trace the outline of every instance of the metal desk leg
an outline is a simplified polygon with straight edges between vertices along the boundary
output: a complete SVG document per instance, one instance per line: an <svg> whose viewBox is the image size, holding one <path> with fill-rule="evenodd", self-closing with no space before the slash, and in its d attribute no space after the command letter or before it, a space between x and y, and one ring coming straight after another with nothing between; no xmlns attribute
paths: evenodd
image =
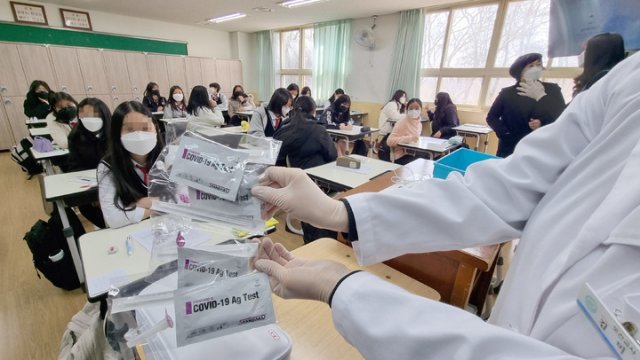
<svg viewBox="0 0 640 360"><path fill-rule="evenodd" d="M59 213L63 228L63 233L67 241L74 265L79 280L82 285L85 281L81 260L74 236L73 231L71 227L66 213L64 204L62 200L56 200L55 203Z"/></svg>
<svg viewBox="0 0 640 360"><path fill-rule="evenodd" d="M53 175L55 174L53 165L51 159L45 159L43 160L44 170L47 176L48 175Z"/></svg>

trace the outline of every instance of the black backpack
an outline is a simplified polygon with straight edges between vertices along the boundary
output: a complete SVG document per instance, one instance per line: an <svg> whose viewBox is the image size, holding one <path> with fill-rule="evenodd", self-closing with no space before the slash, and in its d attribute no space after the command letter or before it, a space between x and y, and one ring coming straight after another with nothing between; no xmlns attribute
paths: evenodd
<svg viewBox="0 0 640 360"><path fill-rule="evenodd" d="M33 157L29 149L33 146L32 142L30 138L23 138L18 144L12 147L11 152L11 159L17 163L21 168L25 172L29 175L29 180L33 176L39 174L43 172L43 168Z"/></svg>
<svg viewBox="0 0 640 360"><path fill-rule="evenodd" d="M56 207L52 215L47 223L39 219L25 235L24 239L32 253L34 266L39 279L41 272L54 286L67 290L72 290L80 287L80 284L66 239L63 232L62 223ZM66 212L76 240L85 233L84 229L80 221L72 209L67 208Z"/></svg>

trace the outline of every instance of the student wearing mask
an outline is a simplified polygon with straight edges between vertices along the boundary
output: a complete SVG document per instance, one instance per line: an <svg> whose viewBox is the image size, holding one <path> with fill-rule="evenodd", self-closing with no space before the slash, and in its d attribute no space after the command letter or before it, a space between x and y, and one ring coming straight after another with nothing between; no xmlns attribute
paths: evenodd
<svg viewBox="0 0 640 360"><path fill-rule="evenodd" d="M64 92L57 92L52 95L51 100L53 110L46 118L51 137L58 146L63 149L68 149L68 137L71 131L72 126L75 126L77 122L77 102L72 96Z"/></svg>
<svg viewBox="0 0 640 360"><path fill-rule="evenodd" d="M87 98L78 103L78 123L73 129L69 135L68 140L69 147L68 166L68 171L76 171L96 169L107 151L109 128L110 130L111 113L106 104L98 98ZM96 202L79 206L79 209L82 215L99 228L106 228L104 219L98 200Z"/></svg>
<svg viewBox="0 0 640 360"><path fill-rule="evenodd" d="M344 90L340 88L337 88L332 95L323 105L323 107L325 110L332 105L335 101L337 99L341 96L345 94Z"/></svg>
<svg viewBox="0 0 640 360"><path fill-rule="evenodd" d="M421 117L422 103L418 98L413 98L407 104L407 114L397 122L393 128L391 134L388 136L387 143L394 151L394 162L401 165L405 165L417 158L413 155L408 154L404 148L398 146L399 143L414 143L418 142L422 130Z"/></svg>
<svg viewBox="0 0 640 360"><path fill-rule="evenodd" d="M452 102L449 94L445 92L441 92L436 95L434 103L436 107L434 112L428 110L427 112L432 128L432 137L448 139L456 135L456 131L452 128L459 126L459 122L456 105Z"/></svg>
<svg viewBox="0 0 640 360"><path fill-rule="evenodd" d="M312 97L312 95L310 87L306 86L302 88L300 96L307 96Z"/></svg>
<svg viewBox="0 0 640 360"><path fill-rule="evenodd" d="M580 64L584 72L574 79L574 97L581 92L588 89L600 79L606 75L613 67L625 58L625 50L624 41L621 35L616 33L603 33L590 38L587 42L585 50L581 55L582 60Z"/></svg>
<svg viewBox="0 0 640 360"><path fill-rule="evenodd" d="M534 130L554 122L564 109L565 103L560 87L553 83L541 82L540 80L543 69L542 64L542 55L538 53L531 53L519 57L512 65L509 70L510 75L516 79L516 84L502 89L489 110L487 117L487 123L496 133L499 140L497 156L504 157L511 155L519 141Z"/></svg>
<svg viewBox="0 0 640 360"><path fill-rule="evenodd" d="M228 104L229 107L228 110L229 117L233 118L237 112L244 111L251 111L256 109L256 107L251 96L246 94L242 86L236 85L233 89L232 96Z"/></svg>
<svg viewBox="0 0 640 360"><path fill-rule="evenodd" d="M157 124L148 108L135 101L128 101L119 105L115 110L111 120L111 128L108 141L109 145L107 153L97 170L100 203L106 225L112 228L117 228L130 224L137 223L150 216L152 198L148 197L149 171L163 147Z"/></svg>
<svg viewBox="0 0 640 360"><path fill-rule="evenodd" d="M50 98L53 93L46 82L40 80L36 80L31 83L23 105L24 109L24 114L29 118L45 119L51 111Z"/></svg>
<svg viewBox="0 0 640 360"><path fill-rule="evenodd" d="M321 116L319 121L329 129L352 130L353 126L353 121L350 115L350 97L347 95L342 95L334 101L332 105L325 109ZM347 154L349 150L347 141L341 140L337 142L338 150L338 156L343 156ZM357 140L354 144L354 148L363 149L362 147L364 144L362 140ZM367 154L359 154L363 156Z"/></svg>
<svg viewBox="0 0 640 360"><path fill-rule="evenodd" d="M292 102L292 96L285 88L280 88L275 90L268 104L261 106L255 110L252 116L248 132L248 134L265 137L272 137L284 121L291 108Z"/></svg>
<svg viewBox="0 0 640 360"><path fill-rule="evenodd" d="M180 86L175 85L170 88L169 99L167 105L164 109L163 119L186 118L188 114L187 111L187 106L186 102L184 98L184 92Z"/></svg>
<svg viewBox="0 0 640 360"><path fill-rule="evenodd" d="M294 83L292 83L288 85L287 89L290 93L294 102L295 102L299 95L300 90L298 85Z"/></svg>
<svg viewBox="0 0 640 360"><path fill-rule="evenodd" d="M190 128L195 125L212 126L218 127L224 125L224 118L221 111L217 107L216 102L211 99L206 88L203 86L198 85L193 88L189 98L189 102L187 107L187 111L189 115L189 126Z"/></svg>
<svg viewBox="0 0 640 360"><path fill-rule="evenodd" d="M217 107L223 112L228 111L228 100L226 96L221 92L221 86L217 82L209 83L209 92L212 100L213 100L217 103Z"/></svg>
<svg viewBox="0 0 640 360"><path fill-rule="evenodd" d="M157 83L153 82L149 82L146 88L144 93L143 104L152 112L163 112L167 102L165 98L160 95L159 87Z"/></svg>
<svg viewBox="0 0 640 360"><path fill-rule="evenodd" d="M403 118L405 114L407 99L406 92L400 89L395 91L392 97L387 104L384 105L379 116L379 127L380 131L379 134L383 138L379 141L378 150L378 158L385 161L390 161L390 149L387 143L388 138L396 122Z"/></svg>
<svg viewBox="0 0 640 360"><path fill-rule="evenodd" d="M631 322L637 330L640 313L636 300L640 289L640 188L637 180L640 173L640 55L635 55L620 63L594 87L575 98L555 122L524 138L511 157L503 160L488 160L470 166L464 176L453 171L446 180L432 179L401 187L392 187L378 193L360 193L336 201L322 193L303 170L274 167L268 169L252 193L263 201L263 218L269 218L279 209L289 212L291 216L319 227L347 233L359 263L364 266L379 263L409 253L423 253L489 245L520 238L515 256L490 317L486 322L465 310L418 296L365 272L354 272L338 262L302 258L290 253L282 246L265 239L254 267L270 276L271 289L280 297L323 301L329 304L336 330L368 360L387 359L615 359L623 348L620 331L605 341L599 319L605 308L621 322ZM587 283L604 303L584 301L583 307L575 301ZM629 331L633 342L640 337L637 332ZM627 347L623 357L632 354Z"/></svg>

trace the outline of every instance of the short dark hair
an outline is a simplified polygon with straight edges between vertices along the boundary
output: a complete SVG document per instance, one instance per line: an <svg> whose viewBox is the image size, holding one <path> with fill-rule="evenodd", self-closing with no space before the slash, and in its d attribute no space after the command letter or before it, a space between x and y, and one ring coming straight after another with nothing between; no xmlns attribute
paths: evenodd
<svg viewBox="0 0 640 360"><path fill-rule="evenodd" d="M215 89L219 92L221 90L221 86L216 82L212 82L214 83L210 83L209 86L210 87L217 88Z"/></svg>
<svg viewBox="0 0 640 360"><path fill-rule="evenodd" d="M159 85L157 83L153 82L149 82L146 87L144 94L145 98L147 96L151 96L153 88L157 86L159 87Z"/></svg>
<svg viewBox="0 0 640 360"><path fill-rule="evenodd" d="M301 95L310 96L311 96L311 91L310 87L306 86L304 87L303 87L300 93Z"/></svg>
<svg viewBox="0 0 640 360"><path fill-rule="evenodd" d="M329 101L332 105L336 99L335 95L337 94L342 95L346 94L345 93L343 89L339 88L338 89L337 88L329 99Z"/></svg>
<svg viewBox="0 0 640 360"><path fill-rule="evenodd" d="M36 89L41 86L43 86L51 96L52 92L49 86L45 81L39 80L34 80L31 84L27 93L26 98L27 99L29 103L38 103L39 101L36 94Z"/></svg>

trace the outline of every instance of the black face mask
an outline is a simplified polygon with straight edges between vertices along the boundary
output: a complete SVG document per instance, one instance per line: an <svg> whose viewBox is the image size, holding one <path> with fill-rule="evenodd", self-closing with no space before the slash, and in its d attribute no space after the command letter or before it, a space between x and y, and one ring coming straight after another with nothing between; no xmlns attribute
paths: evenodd
<svg viewBox="0 0 640 360"><path fill-rule="evenodd" d="M345 113L349 111L349 108L347 108L340 106L339 108L339 112L341 113Z"/></svg>
<svg viewBox="0 0 640 360"><path fill-rule="evenodd" d="M77 110L76 108L72 106L68 106L57 111L56 114L56 119L61 122L66 123L68 123L75 118L76 118L77 114Z"/></svg>
<svg viewBox="0 0 640 360"><path fill-rule="evenodd" d="M36 92L36 96L41 99L46 100L48 100L49 96L49 93L47 92Z"/></svg>

